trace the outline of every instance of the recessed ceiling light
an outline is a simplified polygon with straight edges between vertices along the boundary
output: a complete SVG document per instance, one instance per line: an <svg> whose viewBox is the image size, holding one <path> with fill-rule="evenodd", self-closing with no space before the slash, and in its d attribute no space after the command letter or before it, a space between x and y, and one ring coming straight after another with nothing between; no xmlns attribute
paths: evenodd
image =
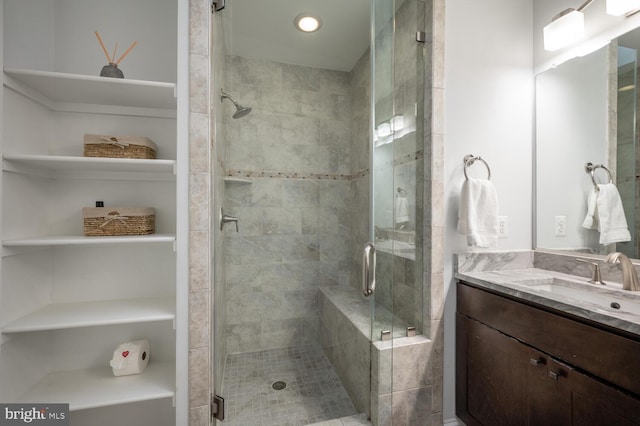
<svg viewBox="0 0 640 426"><path fill-rule="evenodd" d="M303 32L314 32L318 30L321 26L321 20L318 18L308 13L302 13L298 15L294 20L294 24L296 28Z"/></svg>

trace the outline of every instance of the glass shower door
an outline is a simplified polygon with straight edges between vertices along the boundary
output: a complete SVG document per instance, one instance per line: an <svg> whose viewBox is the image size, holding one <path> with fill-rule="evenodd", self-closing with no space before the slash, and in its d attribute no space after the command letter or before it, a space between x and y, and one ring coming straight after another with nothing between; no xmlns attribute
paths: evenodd
<svg viewBox="0 0 640 426"><path fill-rule="evenodd" d="M372 57L371 120L372 132L370 156L371 166L371 202L370 239L376 248L376 290L371 299L372 382L372 419L374 424L391 424L393 389L392 377L393 349L401 339L423 333L423 210L425 170L424 147L424 110L426 53L423 38L425 27L425 2L418 0L372 0L372 34L371 47Z"/></svg>

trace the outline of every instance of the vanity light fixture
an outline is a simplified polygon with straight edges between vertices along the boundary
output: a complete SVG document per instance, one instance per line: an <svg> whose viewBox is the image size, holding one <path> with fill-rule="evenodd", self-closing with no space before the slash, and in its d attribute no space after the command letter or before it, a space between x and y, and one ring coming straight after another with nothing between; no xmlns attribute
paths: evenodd
<svg viewBox="0 0 640 426"><path fill-rule="evenodd" d="M396 115L389 120L381 123L374 129L374 141L376 147L392 142L396 138L401 137L413 130L414 132L416 128L410 129L406 128L405 117L402 115Z"/></svg>
<svg viewBox="0 0 640 426"><path fill-rule="evenodd" d="M295 27L299 30L303 32L310 33L319 30L322 24L320 18L316 17L309 13L301 13L295 17L294 22Z"/></svg>
<svg viewBox="0 0 640 426"><path fill-rule="evenodd" d="M586 0L578 9L568 8L556 15L548 25L544 27L543 31L544 41L544 49L550 51L554 51L574 43L584 37L584 15L582 11L591 4L593 0Z"/></svg>
<svg viewBox="0 0 640 426"><path fill-rule="evenodd" d="M583 4L576 9L570 8L564 10L555 16L549 24L545 26L543 30L544 42L544 49L548 51L554 51L574 43L584 37L584 15L582 11L591 4L594 0L586 0ZM615 16L620 16L624 15L628 17L636 13L640 12L640 0L606 0L606 13Z"/></svg>
<svg viewBox="0 0 640 426"><path fill-rule="evenodd" d="M624 15L629 16L639 11L640 9L640 0L606 0L606 13L615 16L619 16Z"/></svg>

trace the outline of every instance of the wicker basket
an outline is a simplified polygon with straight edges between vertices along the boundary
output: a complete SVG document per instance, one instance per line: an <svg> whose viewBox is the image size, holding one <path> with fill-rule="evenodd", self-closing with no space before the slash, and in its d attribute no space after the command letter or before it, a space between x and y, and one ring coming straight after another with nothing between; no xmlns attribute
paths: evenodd
<svg viewBox="0 0 640 426"><path fill-rule="evenodd" d="M84 236L111 236L134 235L146 235L155 233L155 211L153 208L141 207L85 207L83 211Z"/></svg>
<svg viewBox="0 0 640 426"><path fill-rule="evenodd" d="M84 157L91 157L125 158L138 159L156 159L156 146L154 142L146 137L126 136L115 136L84 134Z"/></svg>

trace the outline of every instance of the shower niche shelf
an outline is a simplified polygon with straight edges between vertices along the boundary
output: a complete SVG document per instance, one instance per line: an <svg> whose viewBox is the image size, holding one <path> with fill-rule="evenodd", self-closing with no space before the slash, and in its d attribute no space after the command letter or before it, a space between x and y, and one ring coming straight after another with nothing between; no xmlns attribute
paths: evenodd
<svg viewBox="0 0 640 426"><path fill-rule="evenodd" d="M252 182L250 179L246 178L228 176L224 178L224 182L228 184L251 184Z"/></svg>

